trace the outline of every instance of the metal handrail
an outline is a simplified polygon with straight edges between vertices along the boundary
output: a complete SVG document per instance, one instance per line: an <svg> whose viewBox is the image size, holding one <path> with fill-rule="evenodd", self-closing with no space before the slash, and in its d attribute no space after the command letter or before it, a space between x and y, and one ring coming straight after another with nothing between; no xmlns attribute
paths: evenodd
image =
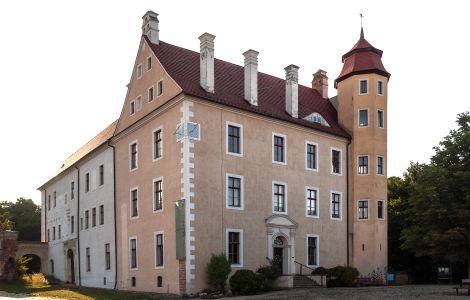
<svg viewBox="0 0 470 300"><path fill-rule="evenodd" d="M300 275L302 275L302 268L304 267L310 270L311 270L310 275L313 270L314 272L314 269L310 267L308 267L308 266L294 260L294 263L298 264L299 266L300 264Z"/></svg>

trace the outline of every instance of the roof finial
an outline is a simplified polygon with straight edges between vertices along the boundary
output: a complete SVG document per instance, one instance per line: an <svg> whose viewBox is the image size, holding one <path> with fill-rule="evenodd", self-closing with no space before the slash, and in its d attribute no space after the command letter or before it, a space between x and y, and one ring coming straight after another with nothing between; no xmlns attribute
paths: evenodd
<svg viewBox="0 0 470 300"><path fill-rule="evenodd" d="M360 38L361 40L364 39L363 25L362 22L364 15L363 17L362 13L360 13L361 23L361 29Z"/></svg>

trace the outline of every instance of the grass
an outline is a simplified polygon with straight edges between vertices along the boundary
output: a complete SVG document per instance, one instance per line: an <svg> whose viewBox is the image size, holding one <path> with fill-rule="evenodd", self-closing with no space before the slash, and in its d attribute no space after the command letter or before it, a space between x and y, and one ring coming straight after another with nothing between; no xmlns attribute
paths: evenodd
<svg viewBox="0 0 470 300"><path fill-rule="evenodd" d="M39 279L34 276L32 281L27 278L11 282L0 282L0 290L10 293L19 294L25 294L29 296L33 296L57 298L65 299L78 300L106 299L113 300L136 299L140 300L149 299L180 299L173 295L167 295L139 292L131 292L111 290L97 288L79 287L60 285L51 285L45 280Z"/></svg>

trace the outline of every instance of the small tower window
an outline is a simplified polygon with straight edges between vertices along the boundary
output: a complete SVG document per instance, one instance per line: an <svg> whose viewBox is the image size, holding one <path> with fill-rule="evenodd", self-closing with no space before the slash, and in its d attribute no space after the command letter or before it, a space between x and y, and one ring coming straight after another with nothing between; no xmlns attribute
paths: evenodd
<svg viewBox="0 0 470 300"><path fill-rule="evenodd" d="M383 81L379 80L377 83L377 91L378 95L383 95L384 93L383 88L384 90L384 85Z"/></svg>
<svg viewBox="0 0 470 300"><path fill-rule="evenodd" d="M367 94L368 92L368 80L366 79L362 80L360 80L359 89L360 87L360 93L358 94Z"/></svg>
<svg viewBox="0 0 470 300"><path fill-rule="evenodd" d="M384 128L384 111L382 110L378 110L377 113L377 127L380 128Z"/></svg>
<svg viewBox="0 0 470 300"><path fill-rule="evenodd" d="M369 161L368 163L369 157L367 156L359 156L358 159L358 174L365 175L366 175L370 172L368 171Z"/></svg>
<svg viewBox="0 0 470 300"><path fill-rule="evenodd" d="M368 125L368 110L366 109L360 109L359 112L359 127L367 127Z"/></svg>

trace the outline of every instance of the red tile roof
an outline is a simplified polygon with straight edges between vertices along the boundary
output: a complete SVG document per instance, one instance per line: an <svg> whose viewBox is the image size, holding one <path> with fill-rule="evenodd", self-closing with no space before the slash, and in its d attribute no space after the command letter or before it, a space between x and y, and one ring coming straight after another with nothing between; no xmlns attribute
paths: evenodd
<svg viewBox="0 0 470 300"><path fill-rule="evenodd" d="M381 60L382 55L383 51L376 48L371 45L368 41L361 37L360 39L353 47L348 53L344 54L342 58L343 66L341 73L335 81L335 88L339 82L349 77L358 74L371 73L376 73L385 76L388 80L390 77L390 73L387 72Z"/></svg>
<svg viewBox="0 0 470 300"><path fill-rule="evenodd" d="M184 93L236 108L304 126L346 138L351 137L339 126L337 118L337 112L328 99L323 99L317 90L299 84L299 119L291 117L285 110L285 80L264 73L258 72L258 106L252 106L248 101L244 100L244 67L227 62L219 59L215 59L215 93L208 93L200 85L200 57L199 53L160 41L158 45L152 43L144 34L144 37L167 72L179 85L183 89ZM301 119L314 112L319 112L332 127L327 127L307 121Z"/></svg>

